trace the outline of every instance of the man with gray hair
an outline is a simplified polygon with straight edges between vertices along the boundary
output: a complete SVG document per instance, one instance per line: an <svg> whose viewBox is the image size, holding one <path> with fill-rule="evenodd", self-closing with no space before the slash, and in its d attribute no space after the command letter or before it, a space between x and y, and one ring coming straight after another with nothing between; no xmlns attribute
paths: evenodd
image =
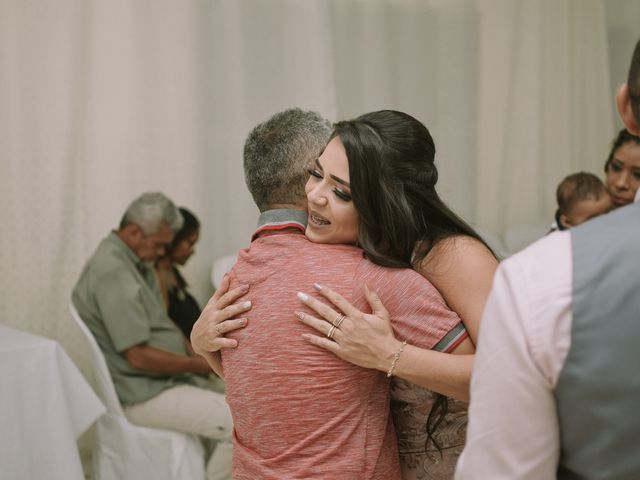
<svg viewBox="0 0 640 480"><path fill-rule="evenodd" d="M316 159L325 148L332 130L331 124L315 112L292 108L276 114L253 129L246 140L244 148L244 163L245 181L254 201L261 212L278 209L282 205L297 205L306 211L306 198L304 187L309 175L308 170Z"/></svg>
<svg viewBox="0 0 640 480"><path fill-rule="evenodd" d="M211 371L202 357L194 355L179 329L168 317L153 268L153 262L164 254L175 233L182 226L182 216L172 201L161 193L152 192L143 194L131 203L124 214L118 230L110 233L100 244L85 266L72 294L72 301L81 317L93 334L104 355L118 395L126 415L132 423L148 427L173 430L197 435L217 441L217 446L207 465L207 479L221 480L230 478L231 447L230 438L232 423L224 395L207 389L205 380L193 374L207 375Z"/></svg>

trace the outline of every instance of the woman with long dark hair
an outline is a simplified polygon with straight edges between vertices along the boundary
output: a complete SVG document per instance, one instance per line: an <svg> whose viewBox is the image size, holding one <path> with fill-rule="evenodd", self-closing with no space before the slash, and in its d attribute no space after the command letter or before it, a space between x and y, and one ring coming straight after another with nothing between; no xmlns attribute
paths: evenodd
<svg viewBox="0 0 640 480"><path fill-rule="evenodd" d="M439 175L434 163L435 149L433 139L425 126L410 115L395 111L378 111L336 124L332 139L320 159L320 165L348 165L348 180L325 168L313 168L307 187L309 206L308 239L324 244L340 237L331 232L341 231L339 210L351 202L357 214L357 244L372 262L389 267L410 267L421 273L438 289L450 308L461 317L474 345L477 338L478 325L497 264L495 256L478 234L439 199L435 187ZM457 458L463 447L466 423L466 404L473 361L473 347L466 346L456 352L468 355L449 355L407 345L395 337L386 312L373 293L369 296L374 316L357 311L335 292L318 284L317 289L338 307L338 311L320 305L310 297L306 303L320 314L325 320L303 315L301 320L326 335L339 314L347 315L328 338L305 334L308 340L357 365L378 369L396 377L392 384L392 404L405 479L452 478Z"/></svg>

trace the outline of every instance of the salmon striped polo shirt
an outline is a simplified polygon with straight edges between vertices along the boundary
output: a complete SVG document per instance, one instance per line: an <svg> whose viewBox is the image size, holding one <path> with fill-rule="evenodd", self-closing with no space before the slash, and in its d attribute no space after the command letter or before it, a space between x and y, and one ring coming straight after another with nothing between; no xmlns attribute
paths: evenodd
<svg viewBox="0 0 640 480"><path fill-rule="evenodd" d="M238 341L238 348L221 350L227 398L234 420L234 443L233 476L235 480L353 479L400 480L400 471L396 438L390 415L390 383L385 373L352 365L329 352L308 343L300 336L304 333L318 333L296 319L295 310L314 314L295 297L298 291L313 292L312 283L317 282L336 290L361 310L370 312L364 290L365 284L377 292L390 314L396 337L418 347L448 351L467 336L460 318L448 308L438 291L421 275L410 269L391 269L378 266L365 259L362 250L352 246L311 243L303 234L307 213L290 210L272 210L261 214L258 229L249 248L242 251L231 272L231 287L241 284L250 284L248 296L253 305L247 316L249 320L246 327L226 335Z"/></svg>

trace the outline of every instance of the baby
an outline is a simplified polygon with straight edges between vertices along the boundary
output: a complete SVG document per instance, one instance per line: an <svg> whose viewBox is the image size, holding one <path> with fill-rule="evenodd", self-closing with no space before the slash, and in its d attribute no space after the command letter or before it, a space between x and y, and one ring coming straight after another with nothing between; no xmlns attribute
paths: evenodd
<svg viewBox="0 0 640 480"><path fill-rule="evenodd" d="M567 176L558 186L556 192L558 207L556 214L557 229L562 230L576 226L594 217L607 213L612 207L611 199L603 182L595 174L580 172Z"/></svg>

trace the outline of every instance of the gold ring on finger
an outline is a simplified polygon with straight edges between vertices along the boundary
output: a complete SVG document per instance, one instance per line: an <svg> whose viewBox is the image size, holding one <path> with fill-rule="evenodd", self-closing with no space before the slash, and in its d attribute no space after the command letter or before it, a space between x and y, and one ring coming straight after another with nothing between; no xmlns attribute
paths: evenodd
<svg viewBox="0 0 640 480"><path fill-rule="evenodd" d="M333 336L336 329L336 326L334 325L332 325L327 334L327 338L332 339L333 339Z"/></svg>
<svg viewBox="0 0 640 480"><path fill-rule="evenodd" d="M336 318L334 322L333 321L333 326L335 326L335 328L339 328L339 327L346 317L344 314L339 314Z"/></svg>

